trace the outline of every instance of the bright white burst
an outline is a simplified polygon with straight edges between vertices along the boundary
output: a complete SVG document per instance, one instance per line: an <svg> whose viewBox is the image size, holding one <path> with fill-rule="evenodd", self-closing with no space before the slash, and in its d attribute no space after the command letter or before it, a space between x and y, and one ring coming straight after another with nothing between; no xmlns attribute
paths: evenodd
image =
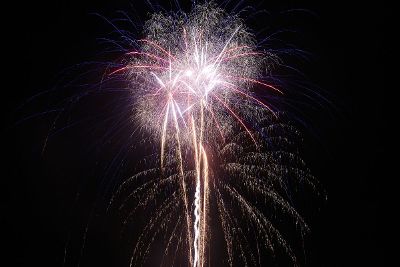
<svg viewBox="0 0 400 267"><path fill-rule="evenodd" d="M314 187L314 182L296 153L287 149L291 144L290 138L282 136L282 132L298 135L296 130L279 121L279 113L271 108L266 98L259 99L253 90L267 90L272 94L283 95L282 91L263 79L267 67L276 60L275 56L259 49L253 36L238 16L228 14L211 2L193 7L192 13L155 13L145 24L145 39L139 40L140 49L127 53L123 67L113 71L111 75L124 74L131 83L135 101L134 118L160 145L160 163L159 167L139 173L123 184L118 192L139 177L152 177L148 181L131 193L138 201L138 206L144 206L163 192L165 185L175 185L178 189L161 205L138 240L130 264L135 265L145 258L141 250L148 252L151 241L145 237L155 231L155 225L159 225L171 234L164 254L170 253L172 242L187 251L188 261L194 267L208 265L208 244L210 240L210 202L214 201L224 233L229 264L234 265L234 253L238 252L243 263L251 265L262 265L255 255L253 247L246 238L248 229L255 229L258 254L265 247L273 252L278 245L291 259L294 265L297 261L295 255L283 236L270 220L251 200L258 199L275 207L279 212L288 216L305 232L308 228L302 218L287 200L286 190L288 177L298 182L307 182ZM238 210L248 221L247 229L243 228L237 214ZM176 226L170 229L166 226L172 218L177 214ZM183 227L184 231L179 232L178 226Z"/></svg>

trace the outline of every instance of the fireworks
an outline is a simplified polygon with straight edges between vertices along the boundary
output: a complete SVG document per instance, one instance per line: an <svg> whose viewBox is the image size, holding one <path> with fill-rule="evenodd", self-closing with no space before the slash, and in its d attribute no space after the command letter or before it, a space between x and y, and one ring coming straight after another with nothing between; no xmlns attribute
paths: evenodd
<svg viewBox="0 0 400 267"><path fill-rule="evenodd" d="M270 105L267 98L258 98L256 90L267 90L270 94L283 95L283 90L268 81L264 75L277 59L274 55L258 48L257 43L250 31L238 16L227 13L213 3L194 6L190 13L155 13L146 23L144 29L145 38L138 41L140 47L127 53L122 66L111 71L109 76L122 76L129 81L134 95L134 119L151 138L151 142L159 144L159 165L136 175L124 182L115 195L119 195L129 184L138 183L139 178L149 178L128 195L128 199L136 199L136 209L147 205L161 194L167 195L154 214L138 239L131 258L131 267L144 261L154 238L162 229L168 234L165 255L171 254L171 246L175 246L175 254L181 249L186 255L190 266L207 266L210 257L209 250L211 235L210 219L220 221L224 234L229 265L235 265L235 253L245 265L261 265L260 252L264 247L273 254L278 248L290 257L292 264L298 263L295 254L288 243L269 217L257 205L258 201L274 208L274 212L292 219L302 233L308 230L307 225L288 200L288 187L289 179L297 183L307 183L314 187L314 181L292 147L291 137L298 135L297 131L283 122L278 111ZM218 218L210 218L212 214L218 214ZM250 244L254 238L256 244ZM247 226L243 227L243 220Z"/></svg>

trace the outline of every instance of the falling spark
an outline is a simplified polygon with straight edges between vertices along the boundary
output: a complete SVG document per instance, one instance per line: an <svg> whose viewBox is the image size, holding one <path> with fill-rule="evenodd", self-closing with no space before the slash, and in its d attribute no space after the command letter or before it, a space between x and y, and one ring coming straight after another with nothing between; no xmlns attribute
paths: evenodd
<svg viewBox="0 0 400 267"><path fill-rule="evenodd" d="M254 87L282 97L284 90L265 80L264 70L275 60L270 55L258 50L254 37L238 16L228 14L212 2L194 6L190 14L156 13L145 23L144 38L138 41L140 47L126 54L125 65L110 71L109 76L122 75L130 81L134 97L134 118L151 137L152 142L160 143L160 167L145 171L134 176L129 182L139 177L153 177L128 196L139 200L137 206L144 207L160 193L167 184L176 184L178 189L167 199L150 221L138 241L131 259L131 265L145 257L138 252L148 236L152 241L160 229L155 230L156 225L166 228L175 211L179 216L168 240L166 255L172 242L176 242L176 250L186 247L190 266L197 267L207 265L210 228L209 224L211 194L215 202L224 234L229 264L233 265L235 251L239 251L240 257L245 264L249 259L255 263L255 257L237 215L230 211L229 206L235 206L261 236L257 239L273 252L279 247L290 257L294 266L297 262L295 254L280 232L271 221L248 197L249 193L270 203L295 222L304 233L309 227L288 200L286 180L290 177L299 183L304 182L315 188L315 182L296 153L283 149L284 145L290 146L290 141L281 134L282 130L297 133L294 129L280 121L279 111L273 109L266 97L257 97ZM123 184L117 194L130 182ZM183 224L181 232L178 224Z"/></svg>

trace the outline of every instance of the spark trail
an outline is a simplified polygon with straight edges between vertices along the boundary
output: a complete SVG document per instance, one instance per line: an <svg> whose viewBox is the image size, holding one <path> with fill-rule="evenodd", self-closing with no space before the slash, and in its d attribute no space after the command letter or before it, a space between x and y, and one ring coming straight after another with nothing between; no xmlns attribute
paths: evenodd
<svg viewBox="0 0 400 267"><path fill-rule="evenodd" d="M287 199L287 180L289 176L298 183L305 182L314 188L315 182L296 153L288 150L291 145L289 138L281 135L282 131L298 133L280 120L279 112L273 109L266 98L258 97L254 89L272 94L283 95L282 89L268 82L264 75L265 69L276 59L269 54L259 50L253 36L238 16L229 14L212 2L194 6L190 13L155 13L145 24L144 32L145 38L138 41L138 49L128 52L120 67L110 71L110 76L120 75L131 81L134 98L134 118L151 137L152 142L160 143L159 171L146 171L135 176L160 175L128 195L138 199L138 206L145 206L161 192L166 184L178 185L179 198L171 197L157 212L140 237L131 260L131 266L142 257L138 248L145 238L155 232L152 241L159 230L155 231L156 224L166 225L174 212L181 218L172 229L165 254L176 236L176 251L181 246L187 250L189 264L194 267L207 266L210 227L209 223L211 195L215 201L225 238L229 264L234 265L234 252L238 251L243 262L257 265L252 246L247 238L251 233L246 233L237 216L228 208L228 202L247 219L249 223L262 236L257 238L273 252L279 246L289 257L295 265L297 261L294 253L276 226L249 199L260 197L289 217L305 232L308 228L304 221ZM184 222L182 233L176 231L178 224ZM243 241L234 244L234 239ZM152 192L145 196L144 192Z"/></svg>

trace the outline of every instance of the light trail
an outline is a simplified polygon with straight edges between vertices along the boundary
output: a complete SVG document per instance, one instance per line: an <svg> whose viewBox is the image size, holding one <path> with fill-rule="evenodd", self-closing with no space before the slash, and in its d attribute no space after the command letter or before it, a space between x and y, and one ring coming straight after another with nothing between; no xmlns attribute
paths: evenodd
<svg viewBox="0 0 400 267"><path fill-rule="evenodd" d="M224 173L228 177L242 178L240 185L277 205L290 214L302 228L305 224L288 202L283 201L261 178L254 178L254 172L262 174L268 173L277 185L286 184L282 174L278 174L282 167L272 160L273 156L260 150L265 147L265 140L260 139L260 133L257 129L263 128L264 121L279 120L278 116L266 98L257 97L253 87L270 89L271 93L283 94L282 90L265 82L263 74L268 60L268 53L259 52L253 36L237 16L230 15L214 5L206 4L198 6L187 16L155 14L146 24L145 38L138 41L140 45L136 50L125 54L129 57L124 66L112 71L109 75L124 74L131 81L135 100L134 111L136 120L160 146L160 166L162 178L159 182L176 179L179 186L179 201L174 207L183 209L180 217L185 225L181 232L186 233L185 237L179 236L179 244L187 251L189 265L193 267L206 266L209 243L209 232L210 200L216 200L226 243L229 262L232 266L233 250L233 236L243 235L237 218L230 213L222 196L229 197L231 202L237 203L238 208L264 235L260 237L271 250L269 235L277 236L285 251L292 257L292 253L283 240L274 230L262 213L255 208L230 184L235 179L223 182L217 173ZM237 132L243 133L241 140L234 137ZM238 246L240 253L244 254L242 245L239 241ZM155 186L151 194L155 195L159 189ZM174 239L168 238L168 246ZM152 222L151 227L155 227L156 221ZM179 233L174 225L174 233Z"/></svg>

